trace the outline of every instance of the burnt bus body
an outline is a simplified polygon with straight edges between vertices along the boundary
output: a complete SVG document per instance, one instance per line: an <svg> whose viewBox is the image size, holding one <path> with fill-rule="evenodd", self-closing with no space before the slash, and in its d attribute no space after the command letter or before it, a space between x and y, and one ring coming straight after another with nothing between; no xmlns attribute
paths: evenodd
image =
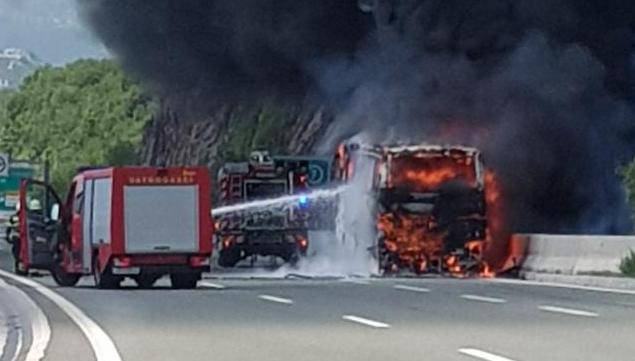
<svg viewBox="0 0 635 361"><path fill-rule="evenodd" d="M369 191L376 200L373 212L377 223L376 255L381 273L396 273L407 268L417 273L434 272L458 274L482 271L483 264L481 257L486 239L486 207L484 187L484 171L480 152L473 148L454 146L414 145L381 146L351 143L341 145L336 156L336 176L350 183L358 164L371 162L373 180L366 183Z"/></svg>
<svg viewBox="0 0 635 361"><path fill-rule="evenodd" d="M307 231L303 212L293 204L280 203L273 206L232 211L215 216L216 224L217 246L219 250L218 264L222 267L233 267L240 261L250 257L254 262L257 256L272 256L282 258L285 262L294 263L302 256L306 254L308 243ZM274 162L267 152L253 152L249 162L237 163L227 163L220 169L218 178L221 190L220 201L222 207L296 194L305 190L306 176L303 167L297 164L283 166Z"/></svg>

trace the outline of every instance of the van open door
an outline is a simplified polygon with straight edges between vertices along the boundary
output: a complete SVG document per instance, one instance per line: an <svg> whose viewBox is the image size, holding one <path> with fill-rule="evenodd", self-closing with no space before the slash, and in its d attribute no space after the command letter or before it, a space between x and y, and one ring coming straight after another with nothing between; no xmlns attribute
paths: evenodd
<svg viewBox="0 0 635 361"><path fill-rule="evenodd" d="M50 186L40 181L27 179L21 182L19 200L19 220L20 234L19 257L16 261L16 273L26 274L32 269L51 270L56 262L58 250L58 239L60 227L60 199Z"/></svg>

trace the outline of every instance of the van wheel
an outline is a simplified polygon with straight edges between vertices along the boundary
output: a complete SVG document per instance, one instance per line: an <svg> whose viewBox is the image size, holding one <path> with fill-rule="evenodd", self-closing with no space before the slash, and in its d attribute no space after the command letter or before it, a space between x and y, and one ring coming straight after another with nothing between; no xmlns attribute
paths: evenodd
<svg viewBox="0 0 635 361"><path fill-rule="evenodd" d="M12 245L12 250L14 261L14 273L21 276L27 276L28 274L28 270L26 270L23 266L22 261L21 263L20 258L19 243L20 245L19 239L15 239Z"/></svg>
<svg viewBox="0 0 635 361"><path fill-rule="evenodd" d="M14 273L17 275L23 276L27 276L28 274L28 270L25 270L21 262L17 259L15 259L14 262Z"/></svg>
<svg viewBox="0 0 635 361"><path fill-rule="evenodd" d="M177 289L192 289L196 288L198 280L200 279L200 274L191 274L187 273L185 274L170 274L170 277L172 288Z"/></svg>
<svg viewBox="0 0 635 361"><path fill-rule="evenodd" d="M143 289L148 289L152 288L155 283L160 277L161 276L153 275L140 275L136 277L135 276L134 280L138 287L138 288Z"/></svg>
<svg viewBox="0 0 635 361"><path fill-rule="evenodd" d="M81 275L77 274L67 273L59 264L55 264L51 272L53 278L56 283L57 284L62 287L72 287L76 285L81 277Z"/></svg>
<svg viewBox="0 0 635 361"><path fill-rule="evenodd" d="M98 262L98 258L96 255L93 259L93 274L95 286L100 289L113 289L119 287L121 280L111 274L109 266L101 273L99 271Z"/></svg>

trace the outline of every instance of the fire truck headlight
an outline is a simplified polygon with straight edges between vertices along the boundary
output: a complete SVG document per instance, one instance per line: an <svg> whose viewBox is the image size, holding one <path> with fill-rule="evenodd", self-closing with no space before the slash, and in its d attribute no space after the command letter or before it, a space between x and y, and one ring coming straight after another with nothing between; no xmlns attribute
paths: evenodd
<svg viewBox="0 0 635 361"><path fill-rule="evenodd" d="M233 237L224 237L222 240L222 245L223 249L227 249L232 247L235 241Z"/></svg>
<svg viewBox="0 0 635 361"><path fill-rule="evenodd" d="M300 236L297 237L297 242L300 248L302 249L306 249L308 246L308 239L304 237Z"/></svg>

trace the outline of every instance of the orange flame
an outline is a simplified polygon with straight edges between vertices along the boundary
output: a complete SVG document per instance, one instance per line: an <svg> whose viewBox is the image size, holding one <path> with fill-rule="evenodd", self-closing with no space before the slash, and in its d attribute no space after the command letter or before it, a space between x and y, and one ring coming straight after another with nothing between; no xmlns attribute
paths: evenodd
<svg viewBox="0 0 635 361"><path fill-rule="evenodd" d="M430 157L406 157L393 159L391 181L392 186L397 184L407 186L417 191L423 191L435 189L447 182L457 180L464 182L471 186L475 185L476 176L471 158L463 156L452 157L442 156L434 156Z"/></svg>
<svg viewBox="0 0 635 361"><path fill-rule="evenodd" d="M378 230L384 234L384 246L387 251L397 255L400 265L407 266L417 273L425 272L430 262L438 262L438 258L443 248L443 235L432 232L428 229L432 216L430 215L400 215L393 213L384 213L379 216L378 223Z"/></svg>
<svg viewBox="0 0 635 361"><path fill-rule="evenodd" d="M428 171L423 171L409 170L405 172L405 179L411 182L417 182L429 188L436 188L443 183L448 181L456 177L457 173L455 170L448 167L449 168L442 168L432 172Z"/></svg>
<svg viewBox="0 0 635 361"><path fill-rule="evenodd" d="M436 265L443 268L453 277L462 278L471 275L481 277L492 277L496 275L484 259L487 247L492 238L502 227L501 191L494 174L488 170L485 177L485 195L488 212L487 216L488 224L486 239L467 242L464 249L470 257L461 258L455 253L444 254L445 234L436 230L436 221L432 214L406 214L388 213L380 214L378 221L378 230L383 233L385 250L397 256L398 265L392 264L387 268L407 267L418 273L426 272L429 266ZM416 189L431 189L455 179L475 181L475 175L470 173L471 166L464 160L447 162L448 158L435 157L425 160L425 166L404 159L400 164L392 163L395 170L392 181L400 185L404 181L410 188L413 183L420 186ZM440 163L435 166L433 162Z"/></svg>
<svg viewBox="0 0 635 361"><path fill-rule="evenodd" d="M495 264L497 269L501 269L502 265L507 255L507 245L510 237L505 216L505 211L503 202L504 198L502 187L497 175L491 170L487 170L485 174L485 193L487 209L487 221L488 225L487 234L487 249L484 256L490 264Z"/></svg>

